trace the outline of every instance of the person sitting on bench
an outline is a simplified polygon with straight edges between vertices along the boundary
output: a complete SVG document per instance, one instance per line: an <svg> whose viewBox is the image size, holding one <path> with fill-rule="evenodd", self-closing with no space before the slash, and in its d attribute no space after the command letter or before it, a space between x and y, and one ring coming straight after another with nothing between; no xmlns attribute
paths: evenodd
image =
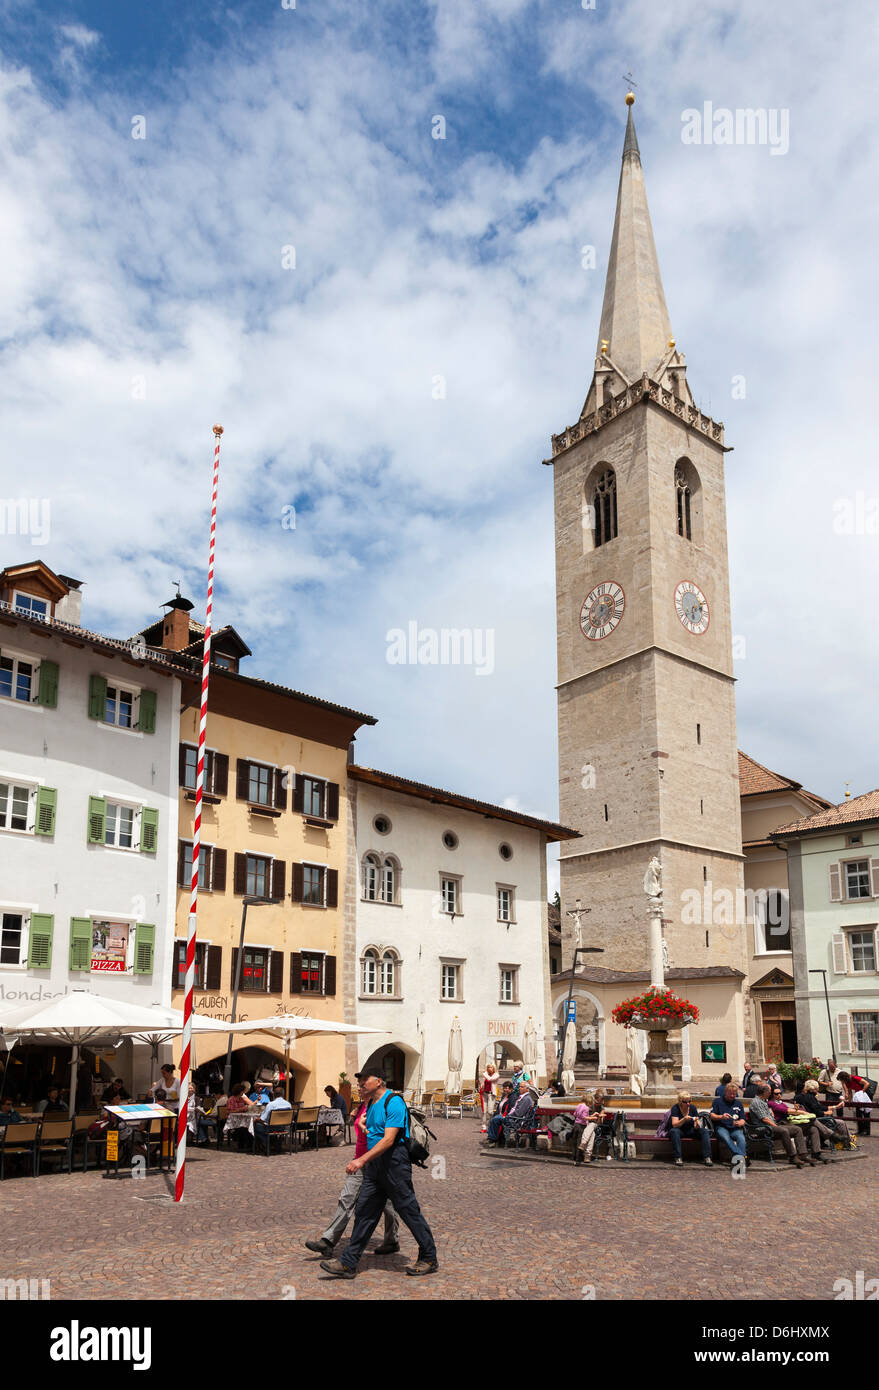
<svg viewBox="0 0 879 1390"><path fill-rule="evenodd" d="M512 1103L512 1082L503 1082L502 1087L502 1092L498 1108L489 1121L485 1143L488 1146L496 1146L502 1139L502 1128L503 1122Z"/></svg>
<svg viewBox="0 0 879 1390"><path fill-rule="evenodd" d="M700 1139L702 1158L705 1166L713 1166L710 1147L711 1137L704 1120L699 1115L698 1108L691 1102L690 1093L686 1091L680 1091L677 1102L671 1109L669 1136L673 1149L675 1166L683 1167L682 1148L682 1139L687 1138Z"/></svg>
<svg viewBox="0 0 879 1390"><path fill-rule="evenodd" d="M504 1144L508 1145L515 1134L523 1128L528 1126L535 1111L535 1100L528 1082L523 1080L519 1087L519 1098L510 1105L502 1122L503 1128Z"/></svg>
<svg viewBox="0 0 879 1390"><path fill-rule="evenodd" d="M800 1127L779 1117L777 1101L770 1105L771 1088L765 1083L758 1088L758 1094L751 1102L749 1113L750 1123L755 1129L762 1124L772 1136L780 1139L787 1154L789 1163L798 1168L803 1168L803 1158L807 1157L806 1148L806 1139ZM809 1163L814 1167L817 1161L816 1152L824 1164L830 1161L820 1153L820 1139L814 1125L810 1123L808 1140L811 1152L808 1156Z"/></svg>
<svg viewBox="0 0 879 1390"><path fill-rule="evenodd" d="M838 1137L848 1149L852 1147L848 1128L845 1121L839 1117L839 1111L842 1107L842 1100L832 1106L818 1099L819 1082L813 1079L806 1080L802 1088L795 1096L795 1104L815 1116L815 1126L822 1140L832 1141Z"/></svg>
<svg viewBox="0 0 879 1390"><path fill-rule="evenodd" d="M599 1133L605 1134L612 1129L615 1117L614 1112L606 1107L603 1093L599 1088L594 1095L590 1116L580 1139L576 1161L594 1162L594 1144Z"/></svg>
<svg viewBox="0 0 879 1390"><path fill-rule="evenodd" d="M711 1110L716 1136L729 1148L731 1166L737 1156L746 1157L746 1140L744 1132L746 1122L744 1108L741 1101L737 1097L737 1086L732 1081L726 1085L723 1095L714 1099Z"/></svg>

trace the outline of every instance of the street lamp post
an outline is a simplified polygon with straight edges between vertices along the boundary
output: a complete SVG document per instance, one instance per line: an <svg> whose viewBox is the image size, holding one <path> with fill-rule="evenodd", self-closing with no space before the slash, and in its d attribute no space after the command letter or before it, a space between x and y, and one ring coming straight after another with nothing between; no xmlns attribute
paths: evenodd
<svg viewBox="0 0 879 1390"><path fill-rule="evenodd" d="M258 896L245 896L243 902L239 944L234 983L231 1022L235 1023L237 1015L237 1006L242 968L246 919L248 906L266 905L273 901L269 898ZM228 1098L231 1078L233 1039L234 1035L231 1031L228 1038L226 1059L223 1076L223 1092Z"/></svg>
<svg viewBox="0 0 879 1390"><path fill-rule="evenodd" d="M810 968L808 973L820 973L823 978L823 984L830 1036L831 1054L832 1059L836 1064L837 1060L835 1049L828 990L826 980L826 970L820 969Z"/></svg>

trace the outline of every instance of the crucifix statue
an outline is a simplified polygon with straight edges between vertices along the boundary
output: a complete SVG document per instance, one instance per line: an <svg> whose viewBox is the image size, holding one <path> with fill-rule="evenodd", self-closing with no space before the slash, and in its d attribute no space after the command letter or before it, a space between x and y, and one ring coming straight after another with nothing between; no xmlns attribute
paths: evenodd
<svg viewBox="0 0 879 1390"><path fill-rule="evenodd" d="M582 949L582 916L591 911L590 908L582 908L581 903L581 898L576 898L576 908L566 912L567 916L572 919L572 923L575 939L575 949Z"/></svg>

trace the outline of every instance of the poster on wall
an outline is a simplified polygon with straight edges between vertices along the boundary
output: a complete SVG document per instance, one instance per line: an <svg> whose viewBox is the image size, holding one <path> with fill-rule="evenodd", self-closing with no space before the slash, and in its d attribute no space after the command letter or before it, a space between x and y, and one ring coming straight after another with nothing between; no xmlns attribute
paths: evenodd
<svg viewBox="0 0 879 1390"><path fill-rule="evenodd" d="M129 933L129 924L95 920L92 926L91 970L98 972L125 972Z"/></svg>
<svg viewBox="0 0 879 1390"><path fill-rule="evenodd" d="M701 1062L726 1063L727 1059L726 1041L704 1042L701 1042Z"/></svg>

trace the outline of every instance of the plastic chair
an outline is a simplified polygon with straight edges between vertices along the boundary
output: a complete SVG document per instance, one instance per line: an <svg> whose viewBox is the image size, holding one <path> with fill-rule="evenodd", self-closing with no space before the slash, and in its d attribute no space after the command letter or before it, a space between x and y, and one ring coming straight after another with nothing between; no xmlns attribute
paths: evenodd
<svg viewBox="0 0 879 1390"><path fill-rule="evenodd" d="M8 1124L0 1127L0 1182L5 1176L6 1155L22 1156L31 1155L31 1175L36 1177L37 1169L36 1149L40 1127L40 1122L28 1122L19 1124Z"/></svg>
<svg viewBox="0 0 879 1390"><path fill-rule="evenodd" d="M72 1172L72 1161L74 1130L74 1122L72 1118L60 1120L43 1120L35 1152L35 1172L38 1177L44 1157L57 1157L66 1163L68 1173Z"/></svg>

